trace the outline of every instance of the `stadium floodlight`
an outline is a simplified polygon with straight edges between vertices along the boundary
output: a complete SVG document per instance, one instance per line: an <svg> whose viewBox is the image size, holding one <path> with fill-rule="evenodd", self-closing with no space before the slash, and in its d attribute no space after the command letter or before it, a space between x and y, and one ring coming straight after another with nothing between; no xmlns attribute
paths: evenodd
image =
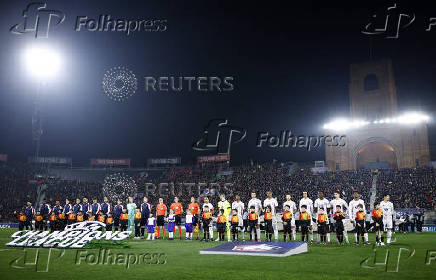
<svg viewBox="0 0 436 280"><path fill-rule="evenodd" d="M369 124L369 122L362 120L350 120L341 118L332 121L326 124L324 124L323 128L328 130L341 131L358 128Z"/></svg>
<svg viewBox="0 0 436 280"><path fill-rule="evenodd" d="M33 47L25 50L23 59L26 66L27 70L33 77L37 78L40 82L44 82L45 79L54 77L59 71L61 64L61 57L59 53L54 50L49 48L37 47Z"/></svg>
<svg viewBox="0 0 436 280"><path fill-rule="evenodd" d="M397 123L406 124L413 124L427 122L430 120L430 117L424 114L417 112L409 112L397 117L396 121Z"/></svg>
<svg viewBox="0 0 436 280"><path fill-rule="evenodd" d="M397 117L392 118L388 118L374 121L373 124L381 124L388 123L388 124L392 123L401 124L411 124L426 123L430 121L430 117L427 115L422 113L416 112L407 112Z"/></svg>
<svg viewBox="0 0 436 280"><path fill-rule="evenodd" d="M403 114L396 117L387 118L378 120L375 120L371 122L363 120L351 120L343 118L339 118L332 121L328 123L324 124L323 128L327 130L339 131L343 131L352 129L356 129L372 124L376 125L381 124L388 124L392 125L397 124L412 124L427 123L432 119L428 115L418 112L407 112Z"/></svg>
<svg viewBox="0 0 436 280"><path fill-rule="evenodd" d="M39 157L40 144L42 132L41 117L41 107L40 109L42 86L45 84L59 72L61 65L61 57L59 53L53 49L48 47L34 45L34 46L27 48L22 55L23 63L27 71L33 79L37 82L38 86L35 94L34 113L32 116L32 127L33 139L35 143L35 158Z"/></svg>

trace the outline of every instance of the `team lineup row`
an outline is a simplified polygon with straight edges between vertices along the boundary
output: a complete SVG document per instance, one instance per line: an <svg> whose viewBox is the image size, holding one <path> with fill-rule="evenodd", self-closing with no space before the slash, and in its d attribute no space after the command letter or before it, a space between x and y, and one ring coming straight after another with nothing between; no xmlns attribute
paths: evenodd
<svg viewBox="0 0 436 280"><path fill-rule="evenodd" d="M296 234L297 226L301 228L301 241L313 241L313 227L316 223L318 242L324 243L330 242L330 231L335 230L338 243L349 242L348 235L343 223L347 216L355 229L355 239L358 244L361 237L364 244L368 244L368 234L365 227L366 211L365 204L357 192L353 192L353 199L348 203L340 197L338 192L334 193L334 199L329 201L321 191L314 203L304 191L297 207L290 195L286 195L286 201L283 203L281 217L277 215L279 206L277 199L272 197L272 192L267 192L267 198L262 202L253 191L246 209L244 204L237 195L232 203L228 202L224 195L220 195L216 213L214 207L205 196L201 209L193 196L185 212L183 207L176 196L168 209L161 197L153 214L153 207L148 201L147 197L143 197L143 203L138 207L131 196L126 208L119 199L113 209L105 197L103 203L98 203L97 199L93 199L93 203L89 203L87 198L77 199L73 206L67 198L63 207L57 199L56 205L52 207L44 201L36 211L29 201L24 209L17 214L20 229L33 229L32 222L34 221L36 230L55 230L64 228L68 224L84 221L99 221L106 224L106 230L119 230L135 229L135 238L145 237L146 228L149 239L165 237L165 221L169 235L169 239L173 239L176 227L181 240L182 215L186 213L185 220L186 239L192 239L192 232L196 232L198 238L200 226L203 230L203 241L213 240L213 221L220 237L216 240L224 241L224 236L226 231L228 241L239 239L239 233L243 234L241 239L245 241L245 231L249 232L250 240L260 240L260 225L262 220L267 240L272 242L272 235L278 241L278 223L283 223L284 241L288 238L296 241ZM390 244L393 226L394 208L387 195L380 204L375 204L371 216L378 245L384 245L384 231L387 231L387 243Z"/></svg>

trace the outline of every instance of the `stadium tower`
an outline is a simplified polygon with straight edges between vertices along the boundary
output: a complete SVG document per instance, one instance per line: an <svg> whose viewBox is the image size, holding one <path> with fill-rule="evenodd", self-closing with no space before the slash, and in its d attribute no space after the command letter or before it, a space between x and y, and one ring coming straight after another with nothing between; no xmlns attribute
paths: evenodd
<svg viewBox="0 0 436 280"><path fill-rule="evenodd" d="M394 121L397 116L397 101L395 81L391 60L386 59L358 64L352 64L350 68L350 85L349 89L350 99L350 109L351 121L363 120L368 124L355 129L345 131L341 134L346 135L347 142L345 147L326 146L326 163L330 170L346 170L364 168L407 168L426 165L430 158L427 128L427 124L423 122L401 124Z"/></svg>

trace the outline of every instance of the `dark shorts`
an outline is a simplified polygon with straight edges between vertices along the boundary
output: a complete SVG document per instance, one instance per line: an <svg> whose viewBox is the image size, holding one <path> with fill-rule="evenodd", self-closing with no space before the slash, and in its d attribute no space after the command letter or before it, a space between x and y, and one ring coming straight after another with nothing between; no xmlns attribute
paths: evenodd
<svg viewBox="0 0 436 280"><path fill-rule="evenodd" d="M273 228L272 221L270 220L266 221L265 222L265 232L267 233L271 233L273 232Z"/></svg>
<svg viewBox="0 0 436 280"><path fill-rule="evenodd" d="M205 229L209 229L211 221L212 220L204 220L203 223L203 228Z"/></svg>
<svg viewBox="0 0 436 280"><path fill-rule="evenodd" d="M140 223L142 227L145 227L146 226L148 217L143 217L142 219L141 217L141 222Z"/></svg>
<svg viewBox="0 0 436 280"><path fill-rule="evenodd" d="M180 215L175 215L175 225L180 226L181 224L181 215L179 214Z"/></svg>
<svg viewBox="0 0 436 280"><path fill-rule="evenodd" d="M361 234L366 233L365 221L356 221L356 229L355 227L356 232Z"/></svg>
<svg viewBox="0 0 436 280"><path fill-rule="evenodd" d="M224 223L217 223L217 231L220 232L225 232L226 230L226 224Z"/></svg>
<svg viewBox="0 0 436 280"><path fill-rule="evenodd" d="M254 228L258 226L258 224L257 220L253 221L248 220L250 221L248 221L248 225L250 228Z"/></svg>
<svg viewBox="0 0 436 280"><path fill-rule="evenodd" d="M340 222L336 222L335 227L336 233L341 234L344 232L344 224L342 222L338 223Z"/></svg>
<svg viewBox="0 0 436 280"><path fill-rule="evenodd" d="M291 220L286 220L283 222L286 222L286 226L284 223L283 225L283 229L284 233L290 233L292 232L291 225Z"/></svg>
<svg viewBox="0 0 436 280"><path fill-rule="evenodd" d="M157 215L156 224L158 226L164 226L165 220L164 222L164 218L165 216L163 215L159 215L158 217Z"/></svg>
<svg viewBox="0 0 436 280"><path fill-rule="evenodd" d="M199 220L199 216L197 215L193 215L193 223L192 223L194 227L198 224Z"/></svg>
<svg viewBox="0 0 436 280"><path fill-rule="evenodd" d="M318 234L326 234L327 232L327 224L318 224Z"/></svg>

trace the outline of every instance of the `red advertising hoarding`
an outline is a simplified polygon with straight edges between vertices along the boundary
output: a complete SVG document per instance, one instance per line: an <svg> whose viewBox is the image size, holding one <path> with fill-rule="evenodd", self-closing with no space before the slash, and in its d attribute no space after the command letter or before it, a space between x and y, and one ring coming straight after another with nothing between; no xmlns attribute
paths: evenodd
<svg viewBox="0 0 436 280"><path fill-rule="evenodd" d="M131 159L130 158L124 159L104 159L96 158L92 158L90 159L90 163L91 165L110 166L130 166Z"/></svg>
<svg viewBox="0 0 436 280"><path fill-rule="evenodd" d="M7 162L8 156L7 154L0 154L0 162Z"/></svg>
<svg viewBox="0 0 436 280"><path fill-rule="evenodd" d="M201 156L197 157L197 162L199 163L216 162L225 162L230 160L230 155L228 154L219 154L217 155L205 156Z"/></svg>

